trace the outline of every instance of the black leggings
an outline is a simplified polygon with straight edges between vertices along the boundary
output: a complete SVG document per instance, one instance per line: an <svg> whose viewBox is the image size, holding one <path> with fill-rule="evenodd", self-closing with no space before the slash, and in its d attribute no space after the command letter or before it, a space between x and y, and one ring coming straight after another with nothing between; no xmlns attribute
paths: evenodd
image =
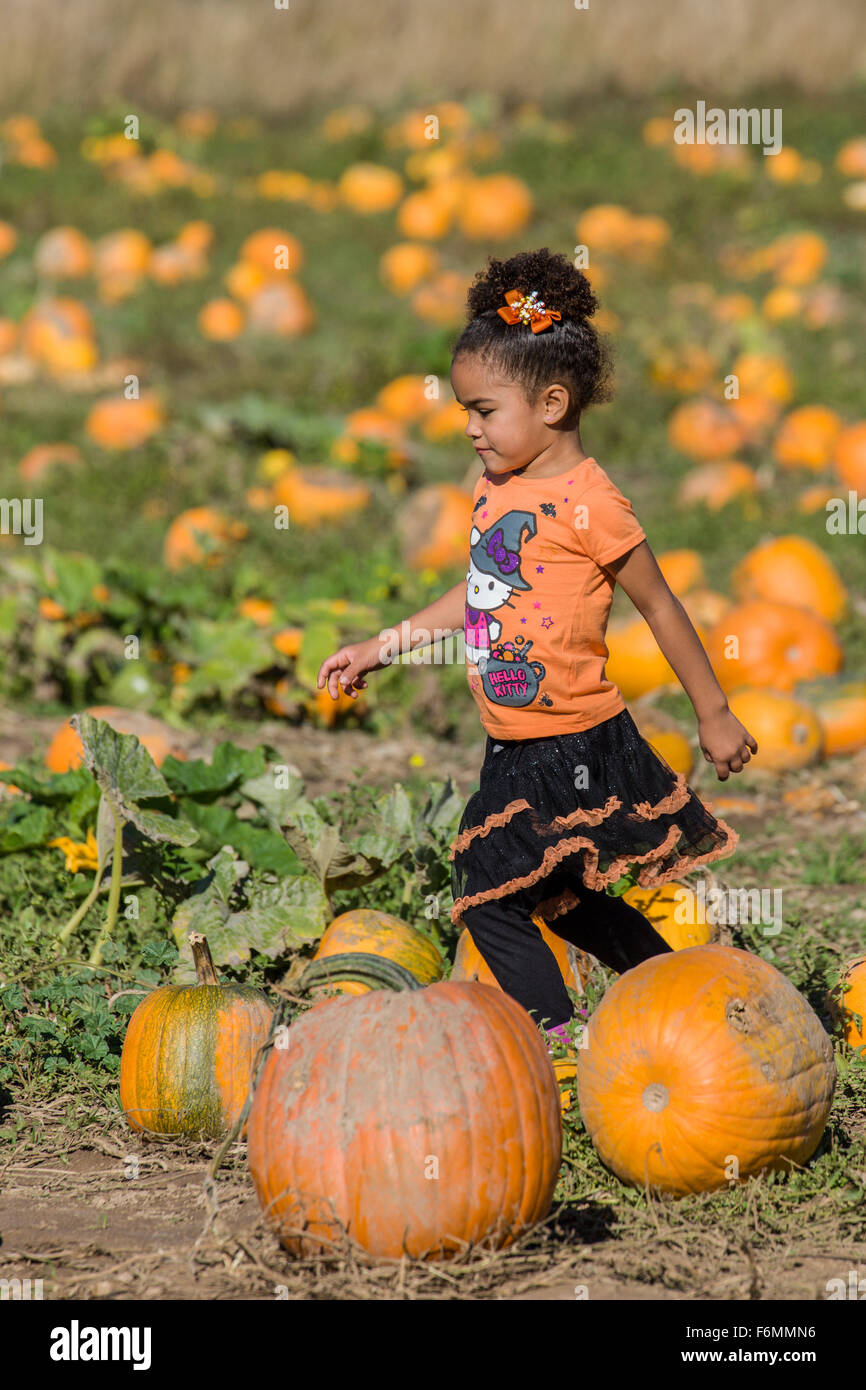
<svg viewBox="0 0 866 1390"><path fill-rule="evenodd" d="M479 951L502 988L548 1028L569 1021L574 1013L558 964L531 917L540 896L537 890L531 897L524 890L465 909L461 917ZM650 957L671 949L641 913L618 897L567 880L558 880L562 886L571 886L580 903L546 923L551 932L596 957L602 963L620 974ZM550 895L550 879L545 894Z"/></svg>

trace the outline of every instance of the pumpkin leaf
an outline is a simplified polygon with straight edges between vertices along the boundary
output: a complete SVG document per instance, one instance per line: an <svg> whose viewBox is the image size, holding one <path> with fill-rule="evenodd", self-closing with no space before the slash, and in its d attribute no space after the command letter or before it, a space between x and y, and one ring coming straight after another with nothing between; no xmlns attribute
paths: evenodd
<svg viewBox="0 0 866 1390"><path fill-rule="evenodd" d="M264 750L260 747L253 750L244 750L227 741L218 744L209 763L201 759L181 761L170 755L165 761L161 770L168 785L175 794L191 797L215 795L232 790L243 779L255 778L261 774L265 764Z"/></svg>
<svg viewBox="0 0 866 1390"><path fill-rule="evenodd" d="M50 546L45 552L43 570L45 581L49 587L53 598L70 614L93 607L92 589L102 580L102 568L96 560L85 554L69 552L65 553Z"/></svg>
<svg viewBox="0 0 866 1390"><path fill-rule="evenodd" d="M119 734L106 722L84 713L74 715L70 722L81 738L84 763L92 773L116 817L124 821L131 821L147 839L182 845L191 845L199 838L193 826L157 810L143 807L142 801L170 797L170 789L147 751L135 734Z"/></svg>
<svg viewBox="0 0 866 1390"><path fill-rule="evenodd" d="M197 619L190 622L186 641L189 663L193 668L188 680L175 691L179 705L189 705L202 696L218 695L224 701L244 687L250 676L266 669L274 664L274 651L265 637L245 621Z"/></svg>
<svg viewBox="0 0 866 1390"><path fill-rule="evenodd" d="M45 768L30 769L25 764L0 772L0 781L15 784L34 801L54 806L66 800L72 801L84 791L93 787L93 778L84 766L62 773L50 773Z"/></svg>
<svg viewBox="0 0 866 1390"><path fill-rule="evenodd" d="M19 805L13 802L8 809L6 823L0 826L0 853L10 853L18 850L38 847L44 845L51 833L52 816L47 807L34 808L27 804Z"/></svg>
<svg viewBox="0 0 866 1390"><path fill-rule="evenodd" d="M465 805L465 798L460 795L452 779L449 775L444 783L432 783L429 797L417 816L419 823L433 831L441 830L456 831Z"/></svg>
<svg viewBox="0 0 866 1390"><path fill-rule="evenodd" d="M219 805L203 805L191 798L181 798L180 807L184 817L219 846L230 845L239 851L252 866L288 876L303 874L304 867L297 854L281 835L272 830L254 826L240 819L231 808Z"/></svg>
<svg viewBox="0 0 866 1390"><path fill-rule="evenodd" d="M287 771L278 771L278 765L271 765L259 775L247 776L240 788L243 795L263 808L267 813L275 829L280 829L290 822L295 811L301 804L309 805L304 793L304 781L298 769L290 764L283 764Z"/></svg>

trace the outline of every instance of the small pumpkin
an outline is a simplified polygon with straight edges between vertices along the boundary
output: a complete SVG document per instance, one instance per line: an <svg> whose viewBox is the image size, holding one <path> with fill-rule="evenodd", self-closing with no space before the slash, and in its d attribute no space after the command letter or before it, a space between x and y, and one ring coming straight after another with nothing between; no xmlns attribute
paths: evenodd
<svg viewBox="0 0 866 1390"><path fill-rule="evenodd" d="M221 1137L234 1128L249 1093L258 1052L269 1037L273 1014L263 993L247 985L220 983L205 937L194 933L190 937L198 982L192 986L165 985L148 994L131 1016L123 1044L120 1069L120 1105L132 1129L143 1132Z"/></svg>
<svg viewBox="0 0 866 1390"><path fill-rule="evenodd" d="M851 1048L866 1046L866 954L850 960L846 966L840 984L827 994L827 1006L835 1023L844 1025L844 1037ZM859 1028L854 1018L855 1014L860 1015L862 1022Z"/></svg>
<svg viewBox="0 0 866 1390"><path fill-rule="evenodd" d="M533 200L529 189L523 181L511 174L498 173L483 177L466 179L462 185L462 196L458 212L460 229L463 235L475 240L494 240L512 237L524 231L533 213Z"/></svg>
<svg viewBox="0 0 866 1390"><path fill-rule="evenodd" d="M439 407L438 397L429 395L429 378L419 374L405 374L390 381L380 390L376 398L376 408L401 425L411 422L419 421Z"/></svg>
<svg viewBox="0 0 866 1390"><path fill-rule="evenodd" d="M218 298L207 302L199 312L197 319L198 326L203 335L213 341L231 341L237 339L243 332L245 323L244 312L233 300L226 298Z"/></svg>
<svg viewBox="0 0 866 1390"><path fill-rule="evenodd" d="M760 543L747 552L732 574L732 585L735 595L742 600L757 598L791 604L806 609L834 625L845 616L848 600L847 592L838 570L823 550L809 539L795 534L772 537Z"/></svg>
<svg viewBox="0 0 866 1390"><path fill-rule="evenodd" d="M469 281L466 276L454 270L443 270L435 274L416 288L412 296L411 305L413 312L420 318L443 327L453 327L460 323L464 315Z"/></svg>
<svg viewBox="0 0 866 1390"><path fill-rule="evenodd" d="M734 605L707 633L704 646L719 683L726 692L748 685L773 687L782 692L792 691L798 682L836 674L842 667L844 656L842 645L832 627L821 617L795 605L764 599L753 599Z"/></svg>
<svg viewBox="0 0 866 1390"><path fill-rule="evenodd" d="M453 219L454 211L447 201L437 194L435 187L412 192L400 206L397 213L397 224L401 233L409 239L439 240L449 232Z"/></svg>
<svg viewBox="0 0 866 1390"><path fill-rule="evenodd" d="M177 571L188 565L202 565L211 568L221 563L228 547L232 542L245 538L249 530L245 523L234 521L215 509L207 507L196 507L184 511L174 519L168 529L163 544L163 560L168 570Z"/></svg>
<svg viewBox="0 0 866 1390"><path fill-rule="evenodd" d="M668 585L676 595L683 595L689 590L701 585L705 582L705 577L702 558L699 552L693 549L680 549L663 552L658 555L657 562Z"/></svg>
<svg viewBox="0 0 866 1390"><path fill-rule="evenodd" d="M814 710L821 725L823 736L823 758L855 752L866 746L866 681L846 681L840 678L803 684L797 687L796 696Z"/></svg>
<svg viewBox="0 0 866 1390"><path fill-rule="evenodd" d="M307 1012L289 1028L287 1047L270 1051L254 1094L249 1121L248 1161L259 1204L287 1250L307 1256L331 1249L346 1235L377 1258L444 1258L471 1243L482 1248L504 1248L548 1213L557 1179L562 1144L559 1089L544 1042L527 1012L508 995L482 984L447 981L413 991L375 991L358 998L335 999Z"/></svg>
<svg viewBox="0 0 866 1390"><path fill-rule="evenodd" d="M729 694L728 701L730 710L751 733L758 745L758 752L752 755L738 776L751 780L753 773L794 771L812 765L821 758L823 746L823 733L821 724L815 712L800 700L770 688L746 687Z"/></svg>
<svg viewBox="0 0 866 1390"><path fill-rule="evenodd" d="M38 275L53 279L83 278L90 274L93 261L93 248L89 239L78 229L72 226L61 226L46 232L36 243L34 255L34 265Z"/></svg>
<svg viewBox="0 0 866 1390"><path fill-rule="evenodd" d="M379 259L379 276L391 292L401 296L409 293L425 280L431 277L439 268L439 256L430 246L414 242L400 242L388 248Z"/></svg>
<svg viewBox="0 0 866 1390"><path fill-rule="evenodd" d="M721 1188L768 1170L785 1170L805 1163L818 1146L829 1115L836 1079L832 1045L813 1010L788 979L769 962L738 948L707 944L652 957L616 979L589 1020L586 1048L580 1049L577 1066L577 1093L582 1120L602 1161L625 1183L682 1195Z"/></svg>
<svg viewBox="0 0 866 1390"><path fill-rule="evenodd" d="M838 413L825 406L813 405L801 407L789 413L784 419L773 443L773 455L784 468L803 467L820 471L830 464L843 423Z"/></svg>
<svg viewBox="0 0 866 1390"><path fill-rule="evenodd" d="M551 930L538 912L532 914L532 920L538 928L545 943L554 955L565 986L582 996L592 968L591 958ZM501 986L476 945L468 929L464 928L458 940L453 964L449 978L458 981L475 981L500 989Z"/></svg>
<svg viewBox="0 0 866 1390"><path fill-rule="evenodd" d="M397 526L400 537L404 562L415 570L433 569L438 570L465 565L472 514L472 495L455 484L439 483L429 485L411 494L398 515Z"/></svg>
<svg viewBox="0 0 866 1390"><path fill-rule="evenodd" d="M668 421L668 438L673 447L698 460L721 460L735 454L743 441L743 431L730 411L720 404L711 400L699 398L692 401L684 402L673 411Z"/></svg>
<svg viewBox="0 0 866 1390"><path fill-rule="evenodd" d="M83 462L81 454L76 446L66 443L36 445L19 461L18 468L20 477L27 482L35 482L41 480L58 466L78 468Z"/></svg>
<svg viewBox="0 0 866 1390"><path fill-rule="evenodd" d="M735 460L706 462L690 470L681 483L677 495L679 507L689 507L702 504L712 511L718 511L736 498L754 496L759 490L758 480L754 469L742 462Z"/></svg>
<svg viewBox="0 0 866 1390"><path fill-rule="evenodd" d="M311 330L315 325L317 317L315 308L301 285L292 279L282 281L266 282L247 299L248 324L251 332L264 335L291 337L301 335Z"/></svg>
<svg viewBox="0 0 866 1390"><path fill-rule="evenodd" d="M313 960L319 960L349 952L366 953L394 961L408 970L421 985L431 984L442 977L445 963L434 943L424 934L392 914L371 909L357 909L340 914L331 921L321 938ZM368 993L369 986L353 981L347 981L333 986L341 993L356 995ZM314 989L309 992L314 997L323 991Z"/></svg>
<svg viewBox="0 0 866 1390"><path fill-rule="evenodd" d="M716 923L708 921L709 914L702 911L698 897L690 885L673 882L656 888L632 887L623 896L624 901L644 915L653 928L674 951L712 942L717 933Z"/></svg>
<svg viewBox="0 0 866 1390"><path fill-rule="evenodd" d="M866 494L866 419L848 426L840 434L835 443L834 464L836 473L845 486L858 492L861 496Z"/></svg>
<svg viewBox="0 0 866 1390"><path fill-rule="evenodd" d="M398 173L388 167L362 161L349 166L338 181L338 192L343 202L354 211L366 215L387 211L394 207L403 194L403 181Z"/></svg>
<svg viewBox="0 0 866 1390"><path fill-rule="evenodd" d="M273 502L288 508L290 526L313 527L324 521L337 521L367 507L371 499L371 489L363 480L338 469L332 469L322 465L312 465L304 467L291 466L275 482L272 493Z"/></svg>
<svg viewBox="0 0 866 1390"><path fill-rule="evenodd" d="M242 263L256 266L267 279L281 278L287 274L294 274L303 266L305 257L304 249L300 241L290 233L280 228L266 227L248 236L240 248L239 259Z"/></svg>
<svg viewBox="0 0 866 1390"><path fill-rule="evenodd" d="M139 397L128 399L122 396L111 396L95 403L88 414L84 428L88 437L105 449L126 450L139 447L161 429L165 423L165 414L161 403L155 393L143 392Z"/></svg>

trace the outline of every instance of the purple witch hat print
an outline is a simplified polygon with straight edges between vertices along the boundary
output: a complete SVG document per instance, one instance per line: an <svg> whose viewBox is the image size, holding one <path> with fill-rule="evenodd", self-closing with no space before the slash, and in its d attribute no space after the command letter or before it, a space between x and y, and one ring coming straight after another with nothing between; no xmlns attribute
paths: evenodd
<svg viewBox="0 0 866 1390"><path fill-rule="evenodd" d="M532 644L519 636L515 642L499 643L503 624L491 614L509 603L514 590L530 591L532 587L520 573L520 549L525 531L530 539L538 533L535 514L524 511L510 511L483 532L473 525L470 535L470 567L467 577L467 594L464 631L467 659L479 668L486 697L493 702L509 705L527 705L537 697L540 679L545 675L543 664L524 660Z"/></svg>

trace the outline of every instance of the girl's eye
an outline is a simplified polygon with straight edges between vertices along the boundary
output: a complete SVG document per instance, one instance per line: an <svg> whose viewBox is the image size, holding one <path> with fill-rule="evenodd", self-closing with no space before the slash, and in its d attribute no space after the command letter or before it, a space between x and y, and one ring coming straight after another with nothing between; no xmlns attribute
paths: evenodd
<svg viewBox="0 0 866 1390"><path fill-rule="evenodd" d="M479 410L478 413L484 418L492 412L489 410Z"/></svg>

